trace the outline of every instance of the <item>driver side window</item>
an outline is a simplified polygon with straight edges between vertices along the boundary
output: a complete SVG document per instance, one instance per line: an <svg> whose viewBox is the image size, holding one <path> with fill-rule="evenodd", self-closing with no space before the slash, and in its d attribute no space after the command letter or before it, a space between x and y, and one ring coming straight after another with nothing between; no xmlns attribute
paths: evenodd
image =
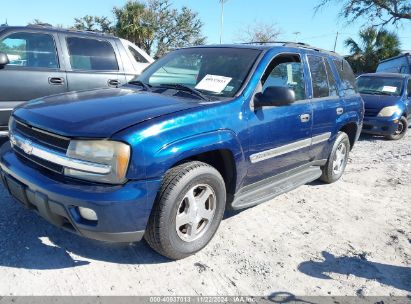
<svg viewBox="0 0 411 304"><path fill-rule="evenodd" d="M408 80L407 93L408 97L411 97L411 79Z"/></svg>
<svg viewBox="0 0 411 304"><path fill-rule="evenodd" d="M295 101L306 99L305 89L305 85L303 69L303 65L299 56L297 55L290 55L281 55L275 58L270 64L261 80L262 88L262 93L268 87L272 86L276 86L285 87L292 89L295 93Z"/></svg>

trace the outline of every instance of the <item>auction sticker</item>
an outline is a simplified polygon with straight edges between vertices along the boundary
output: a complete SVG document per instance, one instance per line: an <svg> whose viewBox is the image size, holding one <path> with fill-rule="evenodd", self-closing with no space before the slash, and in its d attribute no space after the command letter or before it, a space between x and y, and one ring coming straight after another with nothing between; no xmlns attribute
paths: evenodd
<svg viewBox="0 0 411 304"><path fill-rule="evenodd" d="M397 91L397 87L393 86L384 86L382 90L382 91L386 92L395 93Z"/></svg>
<svg viewBox="0 0 411 304"><path fill-rule="evenodd" d="M216 93L221 93L232 79L233 78L223 76L207 74L196 86L195 88L199 90L204 90Z"/></svg>

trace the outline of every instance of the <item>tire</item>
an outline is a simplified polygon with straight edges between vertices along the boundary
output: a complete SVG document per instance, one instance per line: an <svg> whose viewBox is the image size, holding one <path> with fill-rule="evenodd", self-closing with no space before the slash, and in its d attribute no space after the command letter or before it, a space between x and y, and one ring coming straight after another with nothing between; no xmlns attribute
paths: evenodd
<svg viewBox="0 0 411 304"><path fill-rule="evenodd" d="M210 165L198 161L194 161L181 164L168 170L165 175L151 213L145 235L146 240L150 247L162 255L174 260L181 259L193 254L204 248L214 236L224 215L226 200L226 190L224 180L218 171Z"/></svg>
<svg viewBox="0 0 411 304"><path fill-rule="evenodd" d="M397 140L402 139L405 135L408 129L408 122L406 118L407 117L402 116L399 121L397 131L393 134L386 136L387 139L392 140Z"/></svg>
<svg viewBox="0 0 411 304"><path fill-rule="evenodd" d="M348 157L350 149L350 144L349 139L347 134L343 132L338 132L337 136L328 159L324 167L322 167L322 174L320 178L323 182L328 183L332 183L337 181L343 174L348 161ZM340 153L343 149L345 152L343 156ZM337 159L338 157L342 157L339 162ZM336 170L336 165L338 165L338 170Z"/></svg>

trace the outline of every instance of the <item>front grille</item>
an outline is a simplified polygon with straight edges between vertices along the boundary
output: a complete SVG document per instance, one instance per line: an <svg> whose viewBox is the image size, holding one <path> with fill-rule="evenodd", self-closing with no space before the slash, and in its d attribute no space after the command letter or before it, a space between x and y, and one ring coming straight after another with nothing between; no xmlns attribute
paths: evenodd
<svg viewBox="0 0 411 304"><path fill-rule="evenodd" d="M34 163L42 167L54 172L61 174L64 172L64 168L61 166L48 161L37 157L33 155L29 155L27 154L19 148L14 146L14 150L19 158L25 162L29 161Z"/></svg>
<svg viewBox="0 0 411 304"><path fill-rule="evenodd" d="M61 153L66 154L66 152L70 143L70 139L41 130L16 120L15 119L12 128L12 133L16 133L32 142L40 145L44 147L55 151ZM56 173L62 174L64 169L62 166L61 166L38 157L34 155L28 154L18 147L14 145L13 148L19 158L27 162L28 161Z"/></svg>
<svg viewBox="0 0 411 304"><path fill-rule="evenodd" d="M369 108L365 108L365 112L364 116L370 117L374 117L377 116L380 110L378 109Z"/></svg>
<svg viewBox="0 0 411 304"><path fill-rule="evenodd" d="M15 130L24 137L49 148L62 152L66 153L67 150L70 143L70 139L44 131L28 125L19 121L15 120Z"/></svg>

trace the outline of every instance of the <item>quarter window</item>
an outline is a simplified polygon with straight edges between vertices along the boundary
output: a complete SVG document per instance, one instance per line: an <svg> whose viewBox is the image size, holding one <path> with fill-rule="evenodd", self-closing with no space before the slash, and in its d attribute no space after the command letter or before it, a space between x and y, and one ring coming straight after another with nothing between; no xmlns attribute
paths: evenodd
<svg viewBox="0 0 411 304"><path fill-rule="evenodd" d="M132 55L136 62L141 63L148 63L147 59L144 58L137 50L130 46L128 46L128 49Z"/></svg>
<svg viewBox="0 0 411 304"><path fill-rule="evenodd" d="M310 68L312 81L313 98L317 98L328 97L330 94L330 89L327 76L326 67L323 58L318 56L308 56L308 60Z"/></svg>
<svg viewBox="0 0 411 304"><path fill-rule="evenodd" d="M408 97L411 97L411 79L409 79L408 82L407 91Z"/></svg>
<svg viewBox="0 0 411 304"><path fill-rule="evenodd" d="M54 40L52 36L47 34L24 32L17 32L19 33L14 33L4 38L0 42L0 51L7 54L10 62L8 66L16 66L36 68L49 68L54 69L59 67L56 48Z"/></svg>
<svg viewBox="0 0 411 304"><path fill-rule="evenodd" d="M110 43L108 41L102 40L74 37L68 37L67 42L70 59L70 65L73 70L93 70L116 71L119 69L114 50Z"/></svg>
<svg viewBox="0 0 411 304"><path fill-rule="evenodd" d="M286 87L291 89L295 92L295 96L296 100L301 100L306 99L305 89L305 85L303 69L303 65L298 55L280 55L273 60L270 64L262 78L261 82L263 86L262 91L271 86L277 86Z"/></svg>

